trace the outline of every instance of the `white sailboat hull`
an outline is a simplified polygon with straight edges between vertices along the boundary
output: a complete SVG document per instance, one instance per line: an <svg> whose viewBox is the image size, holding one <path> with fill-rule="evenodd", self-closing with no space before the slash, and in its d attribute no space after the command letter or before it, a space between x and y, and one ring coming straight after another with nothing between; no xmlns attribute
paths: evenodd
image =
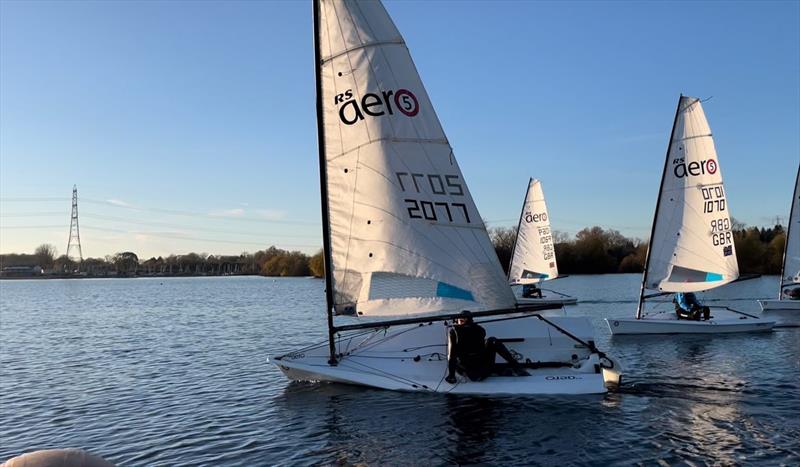
<svg viewBox="0 0 800 467"><path fill-rule="evenodd" d="M452 385L444 381L447 371L447 327L440 322L416 325L394 327L387 330L378 330L353 338L342 337L336 342L337 353L342 353L336 366L328 365L328 344L276 357L270 360L291 380L319 381L352 384L389 390L492 395L506 394L523 395L550 394L601 394L607 392L607 387L619 383L620 373L618 363L613 363L614 369L601 368L610 365L609 359L602 359L598 355L534 317L526 316L482 321L488 337L513 340L504 343L523 362L571 362L570 366L558 368L525 368L531 376L491 376L482 381L472 382L460 375L458 383ZM553 321L586 341L592 339L591 324L584 318L552 318ZM498 357L498 364L505 363Z"/></svg>
<svg viewBox="0 0 800 467"><path fill-rule="evenodd" d="M763 312L762 316L767 319L775 320L775 327L793 327L800 326L800 300L775 300L758 300Z"/></svg>
<svg viewBox="0 0 800 467"><path fill-rule="evenodd" d="M707 321L679 320L674 314L660 313L653 316L640 319L615 319L605 318L612 335L663 334L712 334L727 333L760 332L770 331L775 324L774 320L762 318L755 318L721 310L713 310L714 317Z"/></svg>

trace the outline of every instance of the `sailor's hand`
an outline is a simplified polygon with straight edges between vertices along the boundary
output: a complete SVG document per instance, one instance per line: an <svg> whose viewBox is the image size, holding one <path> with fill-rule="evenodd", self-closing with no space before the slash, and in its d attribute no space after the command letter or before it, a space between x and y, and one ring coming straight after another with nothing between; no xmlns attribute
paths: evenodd
<svg viewBox="0 0 800 467"><path fill-rule="evenodd" d="M453 375L448 375L444 380L450 384L454 384L453 385L457 383L457 380L455 376Z"/></svg>

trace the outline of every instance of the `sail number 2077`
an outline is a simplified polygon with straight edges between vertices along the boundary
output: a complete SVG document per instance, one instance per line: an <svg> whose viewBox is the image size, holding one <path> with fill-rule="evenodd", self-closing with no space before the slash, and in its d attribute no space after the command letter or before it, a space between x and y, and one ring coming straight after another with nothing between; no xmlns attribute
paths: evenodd
<svg viewBox="0 0 800 467"><path fill-rule="evenodd" d="M402 191L421 195L464 196L464 188L459 176L455 175L430 174L403 172L396 172L396 177ZM413 219L422 219L430 221L463 222L469 223L471 222L466 203L460 203L430 199L425 200L412 198L405 198L404 200L409 217Z"/></svg>

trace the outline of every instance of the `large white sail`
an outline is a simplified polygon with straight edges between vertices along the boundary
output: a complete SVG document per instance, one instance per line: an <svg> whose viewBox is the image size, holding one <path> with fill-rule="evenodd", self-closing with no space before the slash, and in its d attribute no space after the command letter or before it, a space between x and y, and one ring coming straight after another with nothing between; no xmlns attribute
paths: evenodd
<svg viewBox="0 0 800 467"><path fill-rule="evenodd" d="M321 57L321 97L330 230L330 248L334 309L338 314L379 315L406 315L470 309L511 308L515 302L481 218L404 41L380 1L320 0L319 46Z"/></svg>
<svg viewBox="0 0 800 467"><path fill-rule="evenodd" d="M691 97L681 96L676 116L663 175L648 259L645 281L646 288L669 292L686 292L712 289L737 279L739 275L728 204L720 167L712 136L699 99Z"/></svg>
<svg viewBox="0 0 800 467"><path fill-rule="evenodd" d="M548 214L540 180L530 179L519 222L517 235L509 271L509 283L513 285L539 282L556 278L558 274L553 241Z"/></svg>
<svg viewBox="0 0 800 467"><path fill-rule="evenodd" d="M800 283L800 168L798 168L798 172L796 180L792 203L790 212L782 272L782 284Z"/></svg>

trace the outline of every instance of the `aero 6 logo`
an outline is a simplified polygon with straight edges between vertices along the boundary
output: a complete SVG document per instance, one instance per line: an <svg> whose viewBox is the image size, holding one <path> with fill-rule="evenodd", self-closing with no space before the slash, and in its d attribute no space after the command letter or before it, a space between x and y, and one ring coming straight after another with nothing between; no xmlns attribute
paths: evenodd
<svg viewBox="0 0 800 467"><path fill-rule="evenodd" d="M406 89L383 91L379 93L367 93L359 100L354 98L352 88L343 93L335 95L334 104L339 106L339 114L341 121L347 125L352 125L368 116L378 117L386 114L393 115L396 110L409 117L415 117L419 111L419 103L415 95L410 91Z"/></svg>
<svg viewBox="0 0 800 467"><path fill-rule="evenodd" d="M674 167L673 169L674 175L678 178L682 178L688 176L695 176L707 174L712 175L716 173L718 169L717 162L713 159L694 161L687 164L684 162L684 158L677 158L673 160Z"/></svg>

